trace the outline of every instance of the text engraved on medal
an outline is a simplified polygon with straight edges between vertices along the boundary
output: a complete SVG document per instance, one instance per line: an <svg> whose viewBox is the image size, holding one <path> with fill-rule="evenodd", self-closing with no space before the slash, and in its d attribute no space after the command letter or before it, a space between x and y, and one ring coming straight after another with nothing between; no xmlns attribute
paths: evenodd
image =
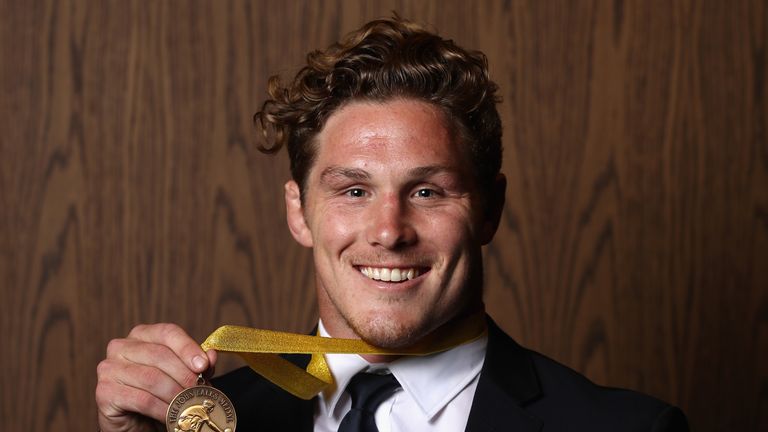
<svg viewBox="0 0 768 432"><path fill-rule="evenodd" d="M186 389L179 393L173 400L169 406L166 417L166 424L168 432L202 432L206 431L223 432L234 432L236 424L236 414L230 401L223 393L212 387L203 385Z"/></svg>

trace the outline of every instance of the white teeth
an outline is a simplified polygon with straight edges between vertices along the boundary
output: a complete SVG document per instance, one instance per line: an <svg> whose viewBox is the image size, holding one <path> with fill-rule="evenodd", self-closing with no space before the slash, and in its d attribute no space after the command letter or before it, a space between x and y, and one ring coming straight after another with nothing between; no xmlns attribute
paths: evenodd
<svg viewBox="0 0 768 432"><path fill-rule="evenodd" d="M414 279L414 278L419 276L419 271L414 268L403 269L397 268L385 268L361 267L360 272L367 277L376 280L398 282Z"/></svg>
<svg viewBox="0 0 768 432"><path fill-rule="evenodd" d="M391 274L390 280L393 281L398 281L405 280L403 279L405 278L401 279L401 273L400 269L392 269Z"/></svg>

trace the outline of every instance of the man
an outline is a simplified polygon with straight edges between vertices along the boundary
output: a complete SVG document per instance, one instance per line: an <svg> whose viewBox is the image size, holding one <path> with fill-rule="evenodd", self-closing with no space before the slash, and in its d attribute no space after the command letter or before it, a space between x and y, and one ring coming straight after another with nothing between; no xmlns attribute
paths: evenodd
<svg viewBox="0 0 768 432"><path fill-rule="evenodd" d="M484 55L468 51L397 17L369 23L326 51L311 53L307 64L289 84L270 79L270 98L254 119L267 136L276 138L269 152L288 147L292 177L285 187L288 226L295 240L313 250L321 336L362 339L374 346L397 350L415 348L436 337L451 337L449 328L483 314L481 247L493 239L503 206L506 181L501 172L501 126L496 107L496 86L489 78ZM290 396L246 367L213 381L233 400L242 430L514 431L560 430L637 431L687 430L685 418L677 408L634 392L599 387L562 365L517 345L488 318L488 331L482 337L429 356L345 355L325 355L336 385L307 401ZM216 352L205 352L176 325L137 326L127 338L112 341L98 370L97 400L101 430L150 430L162 421L170 399L216 362ZM286 356L295 363L306 367L308 356Z"/></svg>
<svg viewBox="0 0 768 432"><path fill-rule="evenodd" d="M200 432L204 426L209 428L216 432L222 432L229 431L229 429L223 430L209 417L210 413L214 410L215 404L212 400L205 399L202 405L193 405L185 409L179 416L174 432L189 431Z"/></svg>

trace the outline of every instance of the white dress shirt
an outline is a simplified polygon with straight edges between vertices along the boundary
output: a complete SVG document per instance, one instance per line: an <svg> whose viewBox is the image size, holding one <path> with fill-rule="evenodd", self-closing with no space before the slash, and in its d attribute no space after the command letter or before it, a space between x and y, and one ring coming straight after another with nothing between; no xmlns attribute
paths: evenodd
<svg viewBox="0 0 768 432"><path fill-rule="evenodd" d="M344 390L353 376L361 371L387 369L393 374L402 387L380 405L375 413L375 421L380 432L426 432L433 431L448 432L465 430L474 395L485 356L487 344L487 335L477 340L434 355L420 357L416 356L406 356L390 363L372 364L355 354L325 354L326 360L335 380L336 387L321 394L315 407L314 432L337 432L340 422L351 408L351 397ZM320 336L329 337L321 321L319 331Z"/></svg>

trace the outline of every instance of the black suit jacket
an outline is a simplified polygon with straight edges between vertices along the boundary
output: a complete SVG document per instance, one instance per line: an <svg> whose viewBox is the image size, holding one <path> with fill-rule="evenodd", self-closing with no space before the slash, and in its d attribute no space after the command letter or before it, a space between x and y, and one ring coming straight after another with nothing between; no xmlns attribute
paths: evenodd
<svg viewBox="0 0 768 432"><path fill-rule="evenodd" d="M600 387L576 372L540 354L521 347L501 330L489 318L489 338L487 351L466 428L467 432L509 431L520 432L549 431L632 431L652 432L688 430L686 419L680 410L661 401L633 391ZM291 431L312 432L315 400L305 401L292 396L245 367L213 380L213 384L225 392L234 404L238 419L238 431ZM285 356L299 366L306 367L310 357L305 355Z"/></svg>

